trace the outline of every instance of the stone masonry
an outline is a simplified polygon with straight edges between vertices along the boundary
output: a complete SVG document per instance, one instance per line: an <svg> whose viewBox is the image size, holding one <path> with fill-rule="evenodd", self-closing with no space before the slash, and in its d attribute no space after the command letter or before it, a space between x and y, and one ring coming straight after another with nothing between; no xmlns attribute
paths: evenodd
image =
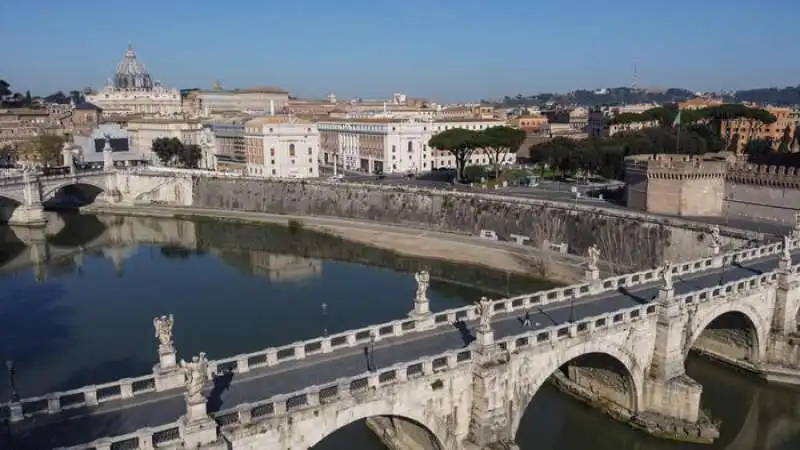
<svg viewBox="0 0 800 450"><path fill-rule="evenodd" d="M482 230L493 230L501 237L508 239L515 234L529 237L537 244L566 242L573 253L583 255L591 244L597 244L605 260L613 261L628 270L654 267L666 258L682 260L708 256L708 246L704 244L709 230L696 225L692 228L672 226L667 221L645 216L629 217L602 209L583 210L564 205L503 197L493 198L477 198L452 192L402 188L391 188L340 183L279 181L248 179L195 178L193 207L283 214L328 216L377 221L392 224L477 235ZM726 236L724 248L736 248L746 242L746 237Z"/></svg>

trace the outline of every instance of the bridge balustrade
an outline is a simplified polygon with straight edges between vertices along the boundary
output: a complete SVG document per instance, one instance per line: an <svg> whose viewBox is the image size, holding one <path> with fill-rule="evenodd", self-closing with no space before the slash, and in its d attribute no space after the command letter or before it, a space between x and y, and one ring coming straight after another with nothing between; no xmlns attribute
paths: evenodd
<svg viewBox="0 0 800 450"><path fill-rule="evenodd" d="M348 378L341 378L323 385L311 386L299 391L277 395L265 400L253 403L242 404L234 408L216 413L213 417L221 428L247 424L252 421L289 413L306 408L334 402L345 398L362 394L369 390L456 368L472 362L472 349L459 349L387 367L375 372L367 372ZM55 450L107 450L119 448L149 450L160 447L180 443L179 421L157 427L141 429L136 432L111 438L105 438L89 443L76 446L59 448Z"/></svg>
<svg viewBox="0 0 800 450"><path fill-rule="evenodd" d="M131 398L135 396L155 391L155 378L153 374L132 378L127 378L103 384L85 386L80 388L61 392L56 392L36 397L25 398L20 401L22 408L25 417L54 414L69 410L90 407L118 400ZM8 408L9 404L4 402L0 408Z"/></svg>
<svg viewBox="0 0 800 450"><path fill-rule="evenodd" d="M742 295L754 290L760 289L776 281L779 275L777 271L772 271L764 274L759 274L720 285L711 287L675 297L674 301L682 305L686 305L707 302L716 299L733 295ZM796 274L799 266L793 266L792 271Z"/></svg>

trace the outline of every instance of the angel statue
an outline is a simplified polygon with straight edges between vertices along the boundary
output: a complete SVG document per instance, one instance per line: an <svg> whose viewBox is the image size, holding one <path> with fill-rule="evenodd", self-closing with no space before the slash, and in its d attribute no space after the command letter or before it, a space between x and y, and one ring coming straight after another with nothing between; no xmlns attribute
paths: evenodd
<svg viewBox="0 0 800 450"><path fill-rule="evenodd" d="M207 371L208 361L206 357L206 353L202 352L197 356L194 356L191 362L187 362L182 359L180 364L185 374L185 385L187 390L187 394L190 399L196 398L201 395L203 387L207 379Z"/></svg>
<svg viewBox="0 0 800 450"><path fill-rule="evenodd" d="M664 284L664 289L672 289L673 285L672 276L672 264L670 260L665 260L663 268L661 273L661 277Z"/></svg>
<svg viewBox="0 0 800 450"><path fill-rule="evenodd" d="M172 340L172 330L174 323L174 317L171 313L170 315L161 315L163 316L153 318L153 323L155 331L155 336L159 341L161 347L171 347L173 343Z"/></svg>
<svg viewBox="0 0 800 450"><path fill-rule="evenodd" d="M475 310L479 317L480 329L486 330L491 327L491 322L493 301L484 296L475 304Z"/></svg>
<svg viewBox="0 0 800 450"><path fill-rule="evenodd" d="M718 225L714 225L711 230L711 246L714 247L720 247L722 243L722 237L721 239L720 229Z"/></svg>
<svg viewBox="0 0 800 450"><path fill-rule="evenodd" d="M589 270L597 270L599 261L600 253L599 248L595 245L591 245L587 251L589 259Z"/></svg>
<svg viewBox="0 0 800 450"><path fill-rule="evenodd" d="M791 261L791 255L792 243L793 245L792 239L790 235L783 235L782 259L786 261Z"/></svg>
<svg viewBox="0 0 800 450"><path fill-rule="evenodd" d="M425 270L420 271L415 274L415 279L417 283L416 299L419 301L423 301L427 300L427 291L429 286L430 278L429 273Z"/></svg>

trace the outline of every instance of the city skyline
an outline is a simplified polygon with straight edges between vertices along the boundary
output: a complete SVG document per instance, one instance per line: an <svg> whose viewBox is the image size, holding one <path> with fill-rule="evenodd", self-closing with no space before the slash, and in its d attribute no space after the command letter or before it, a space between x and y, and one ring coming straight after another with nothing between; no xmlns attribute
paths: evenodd
<svg viewBox="0 0 800 450"><path fill-rule="evenodd" d="M180 0L166 4L143 0L135 10L91 0L72 7L49 1L47 9L13 0L4 9L11 12L0 19L0 39L13 43L32 22L48 33L36 33L4 50L6 63L0 67L0 77L12 84L12 90L45 95L88 85L98 90L112 74L130 42L155 79L172 88L210 87L218 79L224 87L279 86L302 98L320 98L332 91L342 98L385 98L395 92L452 101L630 85L634 80L634 65L640 86L679 87L703 91L795 85L800 63L791 58L799 34L793 22L800 12L800 4L783 0L772 0L768 8L751 0L740 2L735 9L719 0L696 3L678 0L663 10L650 5L605 5L602 11L586 0L563 5L549 4L533 5L513 0L500 1L490 10L475 0L460 2L458 8L412 0L399 4L374 4L360 0L334 4L313 1L298 5L272 6L246 1L228 15ZM89 21L92 27L68 26Z"/></svg>

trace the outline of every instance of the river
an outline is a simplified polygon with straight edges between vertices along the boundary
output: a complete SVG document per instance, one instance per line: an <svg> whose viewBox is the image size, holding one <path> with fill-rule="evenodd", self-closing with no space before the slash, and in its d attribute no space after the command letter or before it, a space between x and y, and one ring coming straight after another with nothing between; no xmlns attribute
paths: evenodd
<svg viewBox="0 0 800 450"><path fill-rule="evenodd" d="M157 356L152 326L153 316L172 313L176 318L174 339L181 357L204 351L214 359L403 317L411 309L416 286L412 273L425 268L431 272L430 300L434 311L463 305L485 295L496 296L546 289L550 282L439 261L410 258L306 230L202 220L188 221L106 216L62 215L48 229L45 262L31 269L32 254L18 238L15 230L0 227L0 360L14 360L18 390L25 397L149 372ZM721 438L712 446L698 446L662 441L635 431L545 386L528 406L517 439L522 450L662 450L702 448L776 450L800 448L800 393L761 384L756 380L691 356L686 371L704 385L703 406L722 421ZM321 450L377 450L383 447L361 421L341 429L315 446ZM6 372L0 373L0 400L8 399Z"/></svg>

